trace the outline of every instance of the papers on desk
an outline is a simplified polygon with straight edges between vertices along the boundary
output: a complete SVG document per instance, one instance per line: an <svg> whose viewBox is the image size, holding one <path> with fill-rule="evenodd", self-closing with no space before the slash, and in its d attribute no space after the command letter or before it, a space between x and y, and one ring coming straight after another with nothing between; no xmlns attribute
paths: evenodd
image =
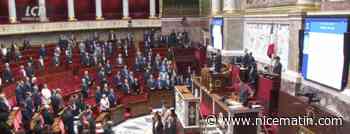
<svg viewBox="0 0 350 134"><path fill-rule="evenodd" d="M240 109L244 107L242 104L242 103L236 101L230 100L226 100L226 102L229 106L227 107L231 110L235 110Z"/></svg>
<svg viewBox="0 0 350 134"><path fill-rule="evenodd" d="M261 105L252 105L250 106L254 109L259 109L264 107Z"/></svg>

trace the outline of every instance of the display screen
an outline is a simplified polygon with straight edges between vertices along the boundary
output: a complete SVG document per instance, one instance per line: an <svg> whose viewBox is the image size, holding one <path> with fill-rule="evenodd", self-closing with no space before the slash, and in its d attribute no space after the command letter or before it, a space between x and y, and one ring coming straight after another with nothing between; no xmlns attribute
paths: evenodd
<svg viewBox="0 0 350 134"><path fill-rule="evenodd" d="M344 33L347 32L347 19L343 18L311 18L305 20L305 26L303 46L303 53L302 74L305 79L311 80L339 90L343 88L342 82L345 68L344 67Z"/></svg>
<svg viewBox="0 0 350 134"><path fill-rule="evenodd" d="M216 49L220 49L220 51L223 47L223 36L222 31L223 23L223 19L221 18L214 18L212 21L212 27L211 31L213 46Z"/></svg>

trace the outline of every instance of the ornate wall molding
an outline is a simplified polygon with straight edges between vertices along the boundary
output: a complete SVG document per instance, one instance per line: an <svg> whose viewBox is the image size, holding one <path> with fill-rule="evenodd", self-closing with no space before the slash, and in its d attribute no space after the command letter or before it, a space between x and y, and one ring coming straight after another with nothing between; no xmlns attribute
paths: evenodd
<svg viewBox="0 0 350 134"><path fill-rule="evenodd" d="M161 27L161 20L159 19L140 19L136 20L131 20L131 23L128 22L128 20L116 20L94 21L89 21L67 22L58 22L27 24L14 24L0 25L0 35L8 35L25 34L34 33L55 32L73 31L84 30L89 30L108 29L129 28L142 28L157 27Z"/></svg>

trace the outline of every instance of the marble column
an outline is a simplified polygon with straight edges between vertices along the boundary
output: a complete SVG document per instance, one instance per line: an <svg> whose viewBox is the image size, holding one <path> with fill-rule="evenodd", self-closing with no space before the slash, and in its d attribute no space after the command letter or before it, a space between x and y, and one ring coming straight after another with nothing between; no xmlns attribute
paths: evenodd
<svg viewBox="0 0 350 134"><path fill-rule="evenodd" d="M9 22L12 23L16 23L17 21L16 9L16 5L15 0L8 0L8 6L9 18Z"/></svg>
<svg viewBox="0 0 350 134"><path fill-rule="evenodd" d="M38 0L39 6L39 14L40 16L39 17L41 22L45 22L48 21L46 10L46 0Z"/></svg>
<svg viewBox="0 0 350 134"><path fill-rule="evenodd" d="M102 5L102 0L95 0L95 6L96 16L96 20L103 20Z"/></svg>
<svg viewBox="0 0 350 134"><path fill-rule="evenodd" d="M149 4L150 8L149 10L150 12L150 16L148 17L152 18L156 18L156 0L150 0L150 6Z"/></svg>
<svg viewBox="0 0 350 134"><path fill-rule="evenodd" d="M122 2L123 6L123 19L130 19L129 14L129 1L127 0L123 0L123 4Z"/></svg>
<svg viewBox="0 0 350 134"><path fill-rule="evenodd" d="M75 14L74 4L74 0L68 0L68 20L71 21L76 21Z"/></svg>
<svg viewBox="0 0 350 134"><path fill-rule="evenodd" d="M213 15L217 15L220 11L220 3L221 5L220 0L211 0L211 14Z"/></svg>
<svg viewBox="0 0 350 134"><path fill-rule="evenodd" d="M236 3L235 5L236 0L224 0L223 9L224 12L227 13L233 13L236 9L235 10Z"/></svg>
<svg viewBox="0 0 350 134"><path fill-rule="evenodd" d="M159 0L159 13L158 17L161 18L163 13L163 0Z"/></svg>

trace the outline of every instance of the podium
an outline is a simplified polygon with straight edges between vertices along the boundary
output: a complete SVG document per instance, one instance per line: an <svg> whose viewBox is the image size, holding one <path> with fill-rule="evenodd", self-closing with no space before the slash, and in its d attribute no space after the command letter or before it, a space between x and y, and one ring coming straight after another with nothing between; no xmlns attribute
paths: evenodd
<svg viewBox="0 0 350 134"><path fill-rule="evenodd" d="M191 91L185 86L175 86L175 97L176 101L175 108L175 112L177 115L184 129L194 129L199 128L199 105L200 99L193 96Z"/></svg>
<svg viewBox="0 0 350 134"><path fill-rule="evenodd" d="M210 70L212 69L207 68L203 68L201 71L201 82L203 85L203 86L207 88L209 92L213 92L218 91L225 88L228 84L230 79L229 78L229 74L228 67L226 66L224 66L221 72L214 72Z"/></svg>
<svg viewBox="0 0 350 134"><path fill-rule="evenodd" d="M279 97L280 85L281 79L280 81L280 76L273 75L269 74L260 74L259 76L257 94L257 99L261 102L265 109L265 112L272 113L276 113L278 110L278 101Z"/></svg>

